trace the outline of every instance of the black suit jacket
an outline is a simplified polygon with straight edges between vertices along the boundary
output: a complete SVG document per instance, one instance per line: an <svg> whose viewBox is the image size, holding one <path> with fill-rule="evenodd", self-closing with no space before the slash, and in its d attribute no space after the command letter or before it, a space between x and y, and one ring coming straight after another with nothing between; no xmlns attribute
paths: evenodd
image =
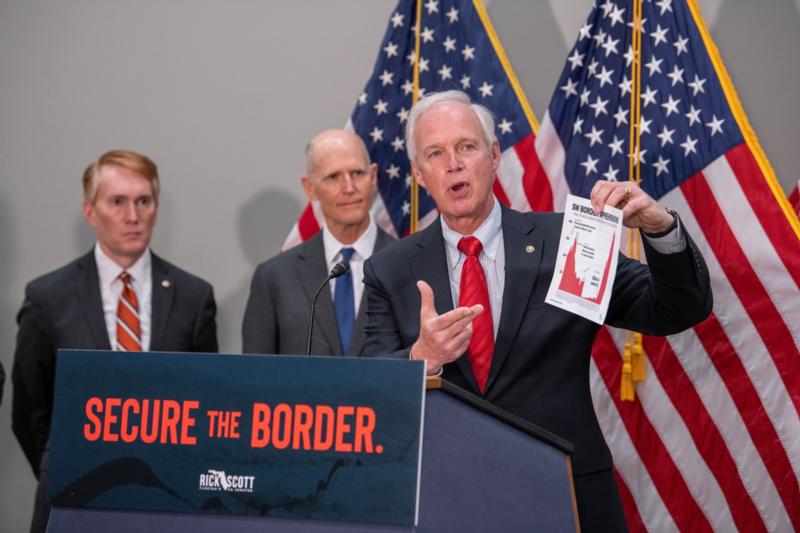
<svg viewBox="0 0 800 533"><path fill-rule="evenodd" d="M12 376L13 391L12 422L14 433L38 478L41 458L50 433L57 348L111 349L104 317L96 263L93 250L71 263L36 279L26 286L24 303L16 318L19 325ZM154 351L179 351L218 352L215 320L216 308L211 285L152 254L152 330L150 349Z"/></svg>
<svg viewBox="0 0 800 533"><path fill-rule="evenodd" d="M307 333L311 305L315 292L328 274L325 257L322 232L318 232L314 237L260 264L253 275L250 292L244 316L242 331L244 353L304 355L306 351ZM350 345L345 351L341 345L329 287L325 286L317 301L311 352L315 355L362 355L365 337L366 311L365 300L363 296L352 334ZM395 240L379 228L374 249L375 253Z"/></svg>
<svg viewBox="0 0 800 533"><path fill-rule="evenodd" d="M599 326L592 322L544 303L555 265L563 215L554 213L521 213L503 207L502 223L505 258L505 288L493 359L483 397L502 408L573 442L576 447L572 472L577 476L612 468L612 460L594 412L589 385L590 351ZM423 231L402 240L371 257L365 265L366 294L369 313L366 333L368 354L406 357L419 334L420 298L415 282L423 279L432 286L437 312L443 313L453 308L444 244L440 223L436 222ZM620 256L606 323L654 335L665 335L679 332L704 319L711 310L712 298L707 268L695 246L687 234L688 248L681 253L666 255L657 253L644 241L649 267ZM443 378L481 396L466 355L443 367Z"/></svg>

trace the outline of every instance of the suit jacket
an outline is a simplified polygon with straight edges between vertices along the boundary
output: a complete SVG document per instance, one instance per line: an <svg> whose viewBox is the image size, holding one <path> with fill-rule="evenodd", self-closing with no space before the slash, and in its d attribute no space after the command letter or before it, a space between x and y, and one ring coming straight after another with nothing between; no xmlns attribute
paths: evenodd
<svg viewBox="0 0 800 533"><path fill-rule="evenodd" d="M38 478L41 458L48 439L52 409L57 348L111 349L104 316L94 251L92 251L63 267L36 279L26 286L24 303L16 318L19 325L12 376L13 391L12 420L13 430ZM150 349L154 351L179 351L218 352L215 320L216 308L211 285L152 254L152 333Z"/></svg>
<svg viewBox="0 0 800 533"><path fill-rule="evenodd" d="M481 395L466 356L444 366L442 377L508 411L575 443L572 472L577 476L612 468L612 460L595 415L589 388L590 350L600 326L590 321L544 303L555 266L563 215L554 213L522 213L502 208L502 223L505 258L505 287L493 358L485 391ZM437 312L442 313L453 309L444 242L439 222L401 241L370 257L365 266L366 297L369 310L366 353L406 357L419 334L420 297L415 282L423 279L432 286ZM644 242L649 267L620 256L606 323L654 335L665 335L679 332L704 319L711 310L712 298L707 268L695 246L687 234L687 249L679 254L661 255Z"/></svg>
<svg viewBox="0 0 800 533"><path fill-rule="evenodd" d="M315 292L328 274L324 250L322 232L318 232L314 237L260 264L255 271L244 316L242 331L244 353L304 355L306 351L307 338L310 309ZM345 350L341 345L329 287L325 286L318 299L315 314L311 353L315 355L362 355L365 337L366 307L363 295L349 346ZM395 240L379 228L374 249L375 253Z"/></svg>

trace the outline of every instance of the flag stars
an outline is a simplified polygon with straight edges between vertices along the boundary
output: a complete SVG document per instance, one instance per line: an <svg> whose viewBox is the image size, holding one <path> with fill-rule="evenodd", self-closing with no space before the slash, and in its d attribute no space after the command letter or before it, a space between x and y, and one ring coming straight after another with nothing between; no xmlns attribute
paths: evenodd
<svg viewBox="0 0 800 533"><path fill-rule="evenodd" d="M624 20L623 15L626 9L615 6L610 14L611 26L612 28L618 23L624 24Z"/></svg>
<svg viewBox="0 0 800 533"><path fill-rule="evenodd" d="M607 36L607 35L604 31L600 30L593 37L593 38L596 42L596 46L601 46L605 40Z"/></svg>
<svg viewBox="0 0 800 533"><path fill-rule="evenodd" d="M679 145L684 149L684 156L688 156L691 153L697 153L696 146L698 139L692 139L690 135L687 134L686 140Z"/></svg>
<svg viewBox="0 0 800 533"><path fill-rule="evenodd" d="M616 122L616 126L618 127L622 124L628 124L627 116L628 112L625 108L620 107L614 115Z"/></svg>
<svg viewBox="0 0 800 533"><path fill-rule="evenodd" d="M358 97L358 104L359 106L364 105L367 103L367 94L366 92L362 92Z"/></svg>
<svg viewBox="0 0 800 533"><path fill-rule="evenodd" d="M619 43L619 39L612 40L610 34L605 41L601 46L605 51L605 57L609 57L611 53L618 54L617 45Z"/></svg>
<svg viewBox="0 0 800 533"><path fill-rule="evenodd" d="M430 15L436 12L437 13L439 12L438 7L438 0L430 0L425 4L425 8L428 10L428 15Z"/></svg>
<svg viewBox="0 0 800 533"><path fill-rule="evenodd" d="M598 95L595 102L589 105L594 111L595 118L602 114L608 114L606 107L610 100L604 100Z"/></svg>
<svg viewBox="0 0 800 533"><path fill-rule="evenodd" d="M632 80L625 75L622 81L618 86L621 91L621 96L625 96L631 92Z"/></svg>
<svg viewBox="0 0 800 533"><path fill-rule="evenodd" d="M456 51L456 40L449 36L442 42L446 52Z"/></svg>
<svg viewBox="0 0 800 533"><path fill-rule="evenodd" d="M404 15L403 15L399 13L395 13L390 19L392 24L394 28L402 27L403 23Z"/></svg>
<svg viewBox="0 0 800 533"><path fill-rule="evenodd" d="M401 123L406 122L408 118L409 112L405 107L401 107L399 111L396 114L397 118L399 119Z"/></svg>
<svg viewBox="0 0 800 533"><path fill-rule="evenodd" d="M573 136L578 134L582 132L582 127L584 120L585 119L579 118L574 122L573 127Z"/></svg>
<svg viewBox="0 0 800 533"><path fill-rule="evenodd" d="M393 164L392 165L391 164L387 170L386 168L386 172L390 179L395 179L399 178L400 169L401 168Z"/></svg>
<svg viewBox="0 0 800 533"><path fill-rule="evenodd" d="M587 154L587 160L579 164L584 167L585 171L585 175L588 176L592 172L597 172L597 164L600 160L592 158L590 154Z"/></svg>
<svg viewBox="0 0 800 533"><path fill-rule="evenodd" d="M452 68L445 65L440 69L439 69L438 73L441 77L443 82L444 81L450 79L452 79Z"/></svg>
<svg viewBox="0 0 800 533"><path fill-rule="evenodd" d="M679 69L677 65L674 65L673 71L667 75L672 81L673 88L676 84L684 82L683 77L684 69Z"/></svg>
<svg viewBox="0 0 800 533"><path fill-rule="evenodd" d="M457 22L459 17L459 11L454 7L452 7L446 14L450 24Z"/></svg>
<svg viewBox="0 0 800 533"><path fill-rule="evenodd" d="M588 65L587 70L590 74L595 75L596 75L597 68L599 64L596 59L593 59L591 63Z"/></svg>
<svg viewBox="0 0 800 533"><path fill-rule="evenodd" d="M655 30L651 33L654 39L653 48L657 47L661 42L665 43L667 42L666 35L669 29L670 28L661 28L660 24L658 24Z"/></svg>
<svg viewBox="0 0 800 533"><path fill-rule="evenodd" d="M381 99L377 100L379 101L372 107L376 110L377 115L379 116L383 114L386 114L387 112L388 103L384 101Z"/></svg>
<svg viewBox="0 0 800 533"><path fill-rule="evenodd" d="M392 42L390 42L382 49L386 52L387 58L398 56L398 45Z"/></svg>
<svg viewBox="0 0 800 533"><path fill-rule="evenodd" d="M618 181L617 175L619 171L619 169L615 169L610 163L607 170L603 175L607 181L614 181L614 182Z"/></svg>
<svg viewBox="0 0 800 533"><path fill-rule="evenodd" d="M471 85L471 77L467 75L463 75L460 80L460 82L462 89L466 91Z"/></svg>
<svg viewBox="0 0 800 533"><path fill-rule="evenodd" d="M564 91L564 98L568 98L573 95L577 95L577 91L576 89L578 84L572 80L568 79L566 84L560 87L560 90Z"/></svg>
<svg viewBox="0 0 800 533"><path fill-rule="evenodd" d="M393 147L395 152L396 152L400 151L404 149L404 140L398 136L397 135L391 143L392 147Z"/></svg>
<svg viewBox="0 0 800 533"><path fill-rule="evenodd" d="M641 164L645 164L645 154L646 154L648 150L646 149L641 149L643 150L639 150L638 157L638 159ZM631 158L630 154L628 158Z"/></svg>
<svg viewBox="0 0 800 533"><path fill-rule="evenodd" d="M656 171L656 178L662 173L668 173L668 167L670 160L668 159L664 159L660 153L658 156L658 161L652 164L652 165Z"/></svg>
<svg viewBox="0 0 800 533"><path fill-rule="evenodd" d="M656 136L660 139L662 148L667 144L673 144L673 140L672 137L675 132L675 129L668 129L666 125L664 125L661 132Z"/></svg>
<svg viewBox="0 0 800 533"><path fill-rule="evenodd" d="M639 126L640 134L651 133L650 126L650 125L653 121L652 119L650 120L646 120L644 116L640 116L640 122Z"/></svg>
<svg viewBox="0 0 800 533"><path fill-rule="evenodd" d="M593 124L591 132L584 134L584 135L590 142L590 147L592 147L598 143L602 143L602 138L603 130L597 130Z"/></svg>
<svg viewBox="0 0 800 533"><path fill-rule="evenodd" d="M481 94L483 98L486 98L494 95L492 93L494 85L484 82L478 89L478 90Z"/></svg>
<svg viewBox="0 0 800 533"><path fill-rule="evenodd" d="M429 70L429 60L424 58L420 58L419 66L419 70L421 73Z"/></svg>
<svg viewBox="0 0 800 533"><path fill-rule="evenodd" d="M625 58L626 62L626 66L630 66L633 60L635 54L632 48L632 46L629 46L626 52L623 56Z"/></svg>
<svg viewBox="0 0 800 533"><path fill-rule="evenodd" d="M433 37L434 34L434 30L430 28L426 27L425 27L421 34L422 41L426 43L431 42L435 39Z"/></svg>
<svg viewBox="0 0 800 533"><path fill-rule="evenodd" d="M462 50L461 52L463 56L465 61L467 60L474 59L475 48L468 45L466 45Z"/></svg>
<svg viewBox="0 0 800 533"><path fill-rule="evenodd" d="M697 96L698 93L705 93L704 87L703 87L707 80L708 79L700 79L696 73L694 79L694 80L687 85L692 88L693 92L693 96Z"/></svg>
<svg viewBox="0 0 800 533"><path fill-rule="evenodd" d="M498 126L502 134L506 134L511 133L513 123L504 118Z"/></svg>
<svg viewBox="0 0 800 533"><path fill-rule="evenodd" d="M414 88L413 84L410 80L406 80L402 85L402 89L405 95L408 95L412 93Z"/></svg>
<svg viewBox="0 0 800 533"><path fill-rule="evenodd" d="M671 1L672 0L658 0L658 1L654 3L660 8L660 16L664 15L666 11L668 11L672 12Z"/></svg>
<svg viewBox="0 0 800 533"><path fill-rule="evenodd" d="M665 109L666 117L668 117L674 113L678 113L677 107L680 102L680 99L674 99L672 95L669 95L668 100L660 105Z"/></svg>
<svg viewBox="0 0 800 533"><path fill-rule="evenodd" d="M676 55L679 56L683 53L688 53L688 48L687 46L688 42L688 38L681 37L673 43L674 48L675 46L676 51Z"/></svg>
<svg viewBox="0 0 800 533"><path fill-rule="evenodd" d="M611 77L614 71L607 69L603 65L601 72L594 77L600 82L600 89L606 84L612 85Z"/></svg>
<svg viewBox="0 0 800 533"><path fill-rule="evenodd" d="M404 201L401 207L403 215L407 215L406 216L410 214L410 204L408 201Z"/></svg>
<svg viewBox="0 0 800 533"><path fill-rule="evenodd" d="M712 137L718 133L722 134L722 125L725 121L725 119L717 119L716 115L712 115L712 121L705 125L711 129L710 137Z"/></svg>
<svg viewBox="0 0 800 533"><path fill-rule="evenodd" d="M580 95L580 104L581 106L589 104L588 103L591 92L588 88L584 88Z"/></svg>
<svg viewBox="0 0 800 533"><path fill-rule="evenodd" d="M609 16L609 14L615 6L614 5L613 0L607 0L602 4L601 3L600 7L603 11L603 16L604 18Z"/></svg>
<svg viewBox="0 0 800 533"><path fill-rule="evenodd" d="M690 111L687 113L685 115L689 121L689 125L690 127L696 123L700 123L701 122L699 117L700 113L700 109L696 109L693 104L690 107Z"/></svg>
<svg viewBox="0 0 800 533"><path fill-rule="evenodd" d="M410 188L414 178L413 177L411 173L407 174L405 181L405 186L406 188Z"/></svg>
<svg viewBox="0 0 800 533"><path fill-rule="evenodd" d="M662 73L660 66L664 59L658 59L653 55L648 63L644 64L648 69L648 75L652 77L655 72Z"/></svg>
<svg viewBox="0 0 800 533"><path fill-rule="evenodd" d="M369 135L372 139L373 143L376 143L383 140L383 130L375 126L371 132L370 131Z"/></svg>
<svg viewBox="0 0 800 533"><path fill-rule="evenodd" d="M579 41L590 37L591 35L592 25L587 23L586 22L579 30L579 38L578 36Z"/></svg>
<svg viewBox="0 0 800 533"><path fill-rule="evenodd" d="M574 70L579 67L583 67L583 59L586 54L579 54L576 48L572 55L568 57L567 61L569 61L571 65L571 70Z"/></svg>
<svg viewBox="0 0 800 533"><path fill-rule="evenodd" d="M384 70L380 76L379 77L380 81L381 79L382 86L391 85L393 82L393 76L395 75L387 70Z"/></svg>
<svg viewBox="0 0 800 533"><path fill-rule="evenodd" d="M624 142L624 139L619 139L615 134L613 140L610 144L609 142L609 147L611 150L611 156L624 153L622 146Z"/></svg>
<svg viewBox="0 0 800 533"><path fill-rule="evenodd" d="M656 102L655 98L658 90L653 89L648 85L645 92L641 94L642 101L645 108L650 104L655 104Z"/></svg>

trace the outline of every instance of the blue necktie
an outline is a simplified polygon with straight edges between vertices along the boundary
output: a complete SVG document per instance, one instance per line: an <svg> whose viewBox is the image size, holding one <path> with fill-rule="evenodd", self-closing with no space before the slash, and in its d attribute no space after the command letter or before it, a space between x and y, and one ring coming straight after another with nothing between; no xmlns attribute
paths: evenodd
<svg viewBox="0 0 800 533"><path fill-rule="evenodd" d="M347 356L355 320L355 310L352 271L348 270L346 273L336 279L334 295L334 307L343 354ZM342 260L348 264L354 252L353 248L346 247L341 249Z"/></svg>

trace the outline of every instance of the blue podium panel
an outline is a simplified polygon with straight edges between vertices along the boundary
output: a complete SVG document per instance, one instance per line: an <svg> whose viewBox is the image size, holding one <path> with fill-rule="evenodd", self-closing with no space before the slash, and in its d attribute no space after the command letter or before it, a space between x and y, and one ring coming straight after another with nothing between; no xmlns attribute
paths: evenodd
<svg viewBox="0 0 800 533"><path fill-rule="evenodd" d="M60 507L177 512L413 525L416 520L424 388L424 365L416 361L319 357L154 353L127 354L116 352L59 350L52 434L49 488L53 504Z"/></svg>

